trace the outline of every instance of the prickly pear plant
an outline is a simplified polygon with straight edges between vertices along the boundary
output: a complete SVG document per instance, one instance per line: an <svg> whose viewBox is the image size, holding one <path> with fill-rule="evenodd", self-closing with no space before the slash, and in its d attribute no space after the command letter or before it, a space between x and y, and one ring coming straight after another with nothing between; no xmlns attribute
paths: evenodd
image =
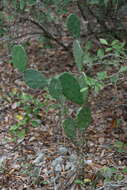
<svg viewBox="0 0 127 190"><path fill-rule="evenodd" d="M84 58L84 52L80 45L81 25L81 19L76 13L72 13L67 16L66 21L64 21L64 26L66 26L69 33L74 40L71 53L73 53L74 61L78 70L78 74L76 76L70 72L65 72L53 77L49 79L44 76L41 72L36 70L27 68L27 55L23 46L19 45L15 45L12 49L12 62L15 68L22 72L23 78L25 82L30 88L37 89L41 89L46 88L51 96L58 101L61 106L61 110L64 107L65 101L69 101L75 104L76 109L75 118L72 118L69 114L65 114L63 120L62 125L65 133L69 138L74 139L77 137L77 133L81 132L87 128L91 122L91 114L90 109L88 105L88 98L89 92L88 90L89 86L84 82L84 78L82 74ZM70 52L69 45L67 46L61 41L56 38L54 34L50 33L50 30L48 30L48 26L52 23L62 22L61 21L59 15L64 14L62 13L67 13L67 6L70 5L74 1L70 0L66 1L66 0L43 1L43 5L41 1L32 0L26 1L22 0L18 1L14 1L15 3L11 6L20 14L26 14L28 8L30 17L29 18L21 16L24 21L29 21L40 29L41 29L45 37L58 43L61 47ZM53 6L55 10L55 13L57 16L57 22L53 16L54 14L50 14L49 7ZM39 9L40 6L45 9L43 11ZM38 7L38 11L33 11L37 7ZM63 111L59 113L64 113ZM81 10L79 6L80 12Z"/></svg>
<svg viewBox="0 0 127 190"><path fill-rule="evenodd" d="M42 73L36 70L27 68L27 55L24 48L20 45L17 45L12 48L12 62L17 69L23 74L23 78L25 82L30 88L37 89L42 89L46 87L47 88L50 95L60 103L62 99L69 101L81 107L77 110L76 118L71 118L68 114L64 119L63 124L62 124L64 131L68 138L73 139L77 138L77 133L81 132L86 129L87 129L91 122L91 115L90 108L85 105L87 97L81 92L82 86L80 82L79 77L75 76L71 73L69 72L65 72L58 75L50 79L49 79L42 75ZM74 45L78 47L74 47L74 56L77 63L78 67L81 65L82 61L81 57L83 52L82 53L81 47L80 47L78 42L76 41ZM78 53L81 51L81 52L80 56ZM22 57L23 59L20 58Z"/></svg>

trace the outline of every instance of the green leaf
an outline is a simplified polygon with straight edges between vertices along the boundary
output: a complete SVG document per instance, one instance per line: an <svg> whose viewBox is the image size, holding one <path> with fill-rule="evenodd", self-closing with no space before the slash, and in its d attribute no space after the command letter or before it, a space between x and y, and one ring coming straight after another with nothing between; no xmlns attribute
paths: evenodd
<svg viewBox="0 0 127 190"><path fill-rule="evenodd" d="M22 131L17 131L16 135L17 135L18 138L22 139L23 137L23 140L26 134L25 129L20 130Z"/></svg>
<svg viewBox="0 0 127 190"><path fill-rule="evenodd" d="M12 125L9 130L10 132L15 131L20 128L20 125L16 124L14 125Z"/></svg>
<svg viewBox="0 0 127 190"><path fill-rule="evenodd" d="M37 0L27 0L28 5L33 6L31 5L35 5Z"/></svg>
<svg viewBox="0 0 127 190"><path fill-rule="evenodd" d="M99 56L100 58L104 56L104 49L98 49L97 54L98 58Z"/></svg>
<svg viewBox="0 0 127 190"><path fill-rule="evenodd" d="M127 168L126 166L123 170L122 168L122 172L126 173L127 175Z"/></svg>
<svg viewBox="0 0 127 190"><path fill-rule="evenodd" d="M100 41L100 43L104 45L108 45L108 44L107 40L101 38Z"/></svg>
<svg viewBox="0 0 127 190"><path fill-rule="evenodd" d="M85 87L81 89L80 92L83 92L88 91L88 87Z"/></svg>
<svg viewBox="0 0 127 190"><path fill-rule="evenodd" d="M110 48L106 48L105 51L105 52L109 52L113 50L111 47Z"/></svg>
<svg viewBox="0 0 127 190"><path fill-rule="evenodd" d="M88 40L85 44L85 48L84 48L86 53L87 52L89 51L87 50L91 50L93 47L93 42L90 40Z"/></svg>
<svg viewBox="0 0 127 190"><path fill-rule="evenodd" d="M63 125L64 131L67 136L68 137L72 139L74 139L76 136L76 128L75 121L71 118L66 118L68 119L64 120Z"/></svg>
<svg viewBox="0 0 127 190"><path fill-rule="evenodd" d="M116 40L113 40L111 44L111 46L113 46L117 44L123 44L119 42L121 41Z"/></svg>
<svg viewBox="0 0 127 190"><path fill-rule="evenodd" d="M92 120L91 113L91 112L90 108L86 107L81 107L83 108L80 108L77 114L76 118L77 128L81 129L85 129L88 128Z"/></svg>
<svg viewBox="0 0 127 190"><path fill-rule="evenodd" d="M26 0L20 0L20 9L23 10L25 8L26 4Z"/></svg>
<svg viewBox="0 0 127 190"><path fill-rule="evenodd" d="M95 86L94 87L95 93L98 94L100 90L102 90L104 87L104 83L100 82L96 82Z"/></svg>
<svg viewBox="0 0 127 190"><path fill-rule="evenodd" d="M79 40L75 40L73 44L73 54L75 61L77 67L79 71L81 71L83 66L83 59L84 53L80 45Z"/></svg>
<svg viewBox="0 0 127 190"><path fill-rule="evenodd" d="M81 180L80 179L76 179L74 182L75 184L84 185L84 182Z"/></svg>
<svg viewBox="0 0 127 190"><path fill-rule="evenodd" d="M13 0L12 2L12 6L16 9L17 8L17 4L18 4L17 0Z"/></svg>
<svg viewBox="0 0 127 190"><path fill-rule="evenodd" d="M89 92L89 88L85 81L84 76L85 75L81 75L78 79L81 90L80 91L83 95L84 104L86 104L88 102Z"/></svg>
<svg viewBox="0 0 127 190"><path fill-rule="evenodd" d="M12 56L12 63L13 63L15 68L17 68L20 72L24 72L26 68L27 62L27 55L24 48L22 48L24 47L20 45L16 45L14 46L13 47L11 52Z"/></svg>
<svg viewBox="0 0 127 190"><path fill-rule="evenodd" d="M74 76L69 73L65 72L66 73L61 74L59 78L61 83L63 93L65 97L69 100L71 100L71 101L80 105L84 103L83 96L83 95L80 91L80 86L78 82L75 78Z"/></svg>
<svg viewBox="0 0 127 190"><path fill-rule="evenodd" d="M62 87L59 79L55 77L53 78L52 78L49 84L48 88L50 95L54 98L59 100L63 95L62 91Z"/></svg>
<svg viewBox="0 0 127 190"><path fill-rule="evenodd" d="M80 37L80 21L78 16L74 14L70 14L67 19L67 27L69 31L73 37L78 38Z"/></svg>
<svg viewBox="0 0 127 190"><path fill-rule="evenodd" d="M28 102L33 100L33 96L29 94L22 92L22 95L21 93L20 97L23 103L27 102L28 104Z"/></svg>
<svg viewBox="0 0 127 190"><path fill-rule="evenodd" d="M110 79L111 83L116 83L119 77L117 74L115 75L113 75Z"/></svg>
<svg viewBox="0 0 127 190"><path fill-rule="evenodd" d="M114 177L114 180L118 181L122 181L124 179L124 175L120 174L117 173Z"/></svg>
<svg viewBox="0 0 127 190"><path fill-rule="evenodd" d="M103 80L107 78L107 72L105 71L101 72L99 72L97 73L97 77L99 80Z"/></svg>
<svg viewBox="0 0 127 190"><path fill-rule="evenodd" d="M103 167L100 171L101 175L106 178L111 178L113 174L112 171L112 169L108 167Z"/></svg>
<svg viewBox="0 0 127 190"><path fill-rule="evenodd" d="M127 66L122 66L119 71L120 72L127 72Z"/></svg>
<svg viewBox="0 0 127 190"><path fill-rule="evenodd" d="M89 77L85 75L84 78L86 85L88 85L90 87L94 87L96 85L97 81L96 79Z"/></svg>
<svg viewBox="0 0 127 190"><path fill-rule="evenodd" d="M114 143L114 147L119 148L123 148L124 147L124 143L121 141L117 141Z"/></svg>
<svg viewBox="0 0 127 190"><path fill-rule="evenodd" d="M41 73L41 72L38 71L33 69L27 69L24 73L24 80L27 85L31 88L38 89L42 89L48 85L48 81L47 80Z"/></svg>
<svg viewBox="0 0 127 190"><path fill-rule="evenodd" d="M109 0L104 0L104 4L106 8L107 7L109 2Z"/></svg>
<svg viewBox="0 0 127 190"><path fill-rule="evenodd" d="M32 120L31 123L33 127L35 127L39 126L41 122L39 121L41 120Z"/></svg>

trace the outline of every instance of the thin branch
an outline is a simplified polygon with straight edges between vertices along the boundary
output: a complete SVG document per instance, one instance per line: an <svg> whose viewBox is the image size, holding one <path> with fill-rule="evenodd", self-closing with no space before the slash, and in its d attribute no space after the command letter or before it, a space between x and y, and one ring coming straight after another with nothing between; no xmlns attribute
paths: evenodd
<svg viewBox="0 0 127 190"><path fill-rule="evenodd" d="M111 33L113 37L119 40L120 40L120 39L117 34L116 34L114 30L108 28L107 25L106 26L104 19L103 21L99 18L100 17L95 14L94 13L89 6L89 5L86 4L88 12L95 18L96 18L96 19L100 26L102 26L102 27L105 31L106 32ZM81 3L80 0L77 0L77 4L82 16L84 19L85 20L87 20L85 14L84 15L84 11L81 6L82 1ZM88 26L90 31L92 31L91 28L90 24L88 22L89 25ZM96 38L98 38L97 36Z"/></svg>
<svg viewBox="0 0 127 190"><path fill-rule="evenodd" d="M82 17L83 17L83 18L86 22L88 20L85 14L84 15L84 10L82 8L79 0L77 0L77 5ZM99 42L99 39L96 33L94 32L93 31L90 24L89 23L88 21L88 30L89 30L91 34L93 34L97 41ZM101 47L102 47L101 44L97 44Z"/></svg>
<svg viewBox="0 0 127 190"><path fill-rule="evenodd" d="M43 31L45 36L56 42L58 44L66 51L70 53L70 48L67 46L66 46L62 43L56 38L48 31L39 23L33 19L31 18L26 18L22 17L23 20L28 21L34 24L35 25Z"/></svg>
<svg viewBox="0 0 127 190"><path fill-rule="evenodd" d="M104 21L101 21L99 17L96 15L94 13L90 8L91 7L87 6L89 13L95 18L96 18L97 21L100 25L101 26L105 29L104 30L110 33L112 33L112 36L117 39L120 40L120 39L116 33L111 29L108 28Z"/></svg>
<svg viewBox="0 0 127 190"><path fill-rule="evenodd" d="M26 33L22 35L20 35L14 38L4 37L0 38L0 41L14 41L25 37L28 36L27 38L31 37L29 36L37 35L41 35L44 33L40 32L34 32L30 33Z"/></svg>
<svg viewBox="0 0 127 190"><path fill-rule="evenodd" d="M77 0L77 5L82 17L83 17L84 20L87 21L87 17L85 15L80 3L79 0ZM93 33L92 29L88 21L88 31L89 29L90 33Z"/></svg>

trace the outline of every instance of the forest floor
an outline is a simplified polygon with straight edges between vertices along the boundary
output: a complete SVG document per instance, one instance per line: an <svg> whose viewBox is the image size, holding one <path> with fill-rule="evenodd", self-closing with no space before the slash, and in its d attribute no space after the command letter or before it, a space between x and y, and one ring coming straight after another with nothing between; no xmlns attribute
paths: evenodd
<svg viewBox="0 0 127 190"><path fill-rule="evenodd" d="M91 189L100 190L127 190L127 117L122 106L126 102L124 102L127 92L127 80L126 75L120 83L116 86L109 86L105 88L96 96L91 95L89 100L91 107L93 120L90 126L85 133L84 137L87 143L75 145L65 136L60 125L59 111L57 108L57 102L49 96L45 90L33 90L27 87L22 79L21 75L12 65L9 59L0 62L0 148L0 189L3 190L64 190L93 190ZM37 69L48 77L50 77L62 72L67 71L76 72L76 69L72 59L69 55L60 48L43 49L40 44L40 43L35 40L30 40L28 45L29 67ZM18 123L22 121L27 114L27 121L19 128ZM39 110L36 115L35 107L39 105L34 102L38 102L41 107L37 107ZM73 113L74 106L70 103L70 113ZM1 55L4 55L6 48L1 48ZM17 130L10 130L12 126L17 127ZM22 137L25 132L24 138L17 137L18 135Z"/></svg>

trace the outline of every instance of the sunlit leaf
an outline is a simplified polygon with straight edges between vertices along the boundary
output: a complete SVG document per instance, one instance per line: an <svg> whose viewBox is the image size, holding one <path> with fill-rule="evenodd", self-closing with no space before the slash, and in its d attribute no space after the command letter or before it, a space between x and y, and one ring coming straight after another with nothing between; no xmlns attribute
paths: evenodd
<svg viewBox="0 0 127 190"><path fill-rule="evenodd" d="M100 43L104 45L108 45L108 43L106 39L102 39L101 37L100 42Z"/></svg>

